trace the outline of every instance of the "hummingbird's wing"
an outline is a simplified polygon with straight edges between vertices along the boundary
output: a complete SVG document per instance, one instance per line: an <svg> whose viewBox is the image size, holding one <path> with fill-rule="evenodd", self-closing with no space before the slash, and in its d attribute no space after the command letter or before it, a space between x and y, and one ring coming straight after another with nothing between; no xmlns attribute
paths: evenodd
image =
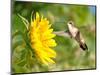
<svg viewBox="0 0 100 75"><path fill-rule="evenodd" d="M69 30L67 30L64 32L68 34L71 39L72 37L72 35Z"/></svg>
<svg viewBox="0 0 100 75"><path fill-rule="evenodd" d="M55 34L59 36L70 37L70 34L68 30L63 30L65 31L58 31L52 32Z"/></svg>
<svg viewBox="0 0 100 75"><path fill-rule="evenodd" d="M76 34L75 39L79 44L81 41L80 32L79 30Z"/></svg>

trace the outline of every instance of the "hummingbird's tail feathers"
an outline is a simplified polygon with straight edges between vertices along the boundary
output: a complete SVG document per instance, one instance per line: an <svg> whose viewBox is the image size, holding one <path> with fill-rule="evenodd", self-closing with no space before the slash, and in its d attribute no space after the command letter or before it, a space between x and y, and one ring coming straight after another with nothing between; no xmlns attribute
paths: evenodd
<svg viewBox="0 0 100 75"><path fill-rule="evenodd" d="M84 43L80 43L80 48L82 48L84 50L88 50L88 48L86 44Z"/></svg>

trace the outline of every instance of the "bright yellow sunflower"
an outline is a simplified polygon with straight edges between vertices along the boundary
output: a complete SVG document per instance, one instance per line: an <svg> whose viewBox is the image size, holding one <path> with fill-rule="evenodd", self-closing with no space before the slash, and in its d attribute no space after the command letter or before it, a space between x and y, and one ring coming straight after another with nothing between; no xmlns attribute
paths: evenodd
<svg viewBox="0 0 100 75"><path fill-rule="evenodd" d="M57 45L54 39L53 39L56 35L52 33L53 31L53 29L51 29L51 24L49 24L49 20L48 22L47 18L43 18L43 16L41 17L37 11L36 16L31 22L29 33L30 36L28 37L30 38L31 46L33 49L35 53L37 59L41 62L47 65L51 63L55 63L53 60L53 58L57 57L56 56L56 52L51 48L54 47Z"/></svg>

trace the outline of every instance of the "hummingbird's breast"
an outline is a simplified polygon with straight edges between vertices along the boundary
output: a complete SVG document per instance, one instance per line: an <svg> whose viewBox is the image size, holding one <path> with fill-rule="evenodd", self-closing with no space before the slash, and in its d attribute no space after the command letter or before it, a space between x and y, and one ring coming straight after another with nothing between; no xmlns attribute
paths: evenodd
<svg viewBox="0 0 100 75"><path fill-rule="evenodd" d="M76 34L77 34L78 30L77 28L71 25L68 25L69 31L70 32L72 37L75 38Z"/></svg>

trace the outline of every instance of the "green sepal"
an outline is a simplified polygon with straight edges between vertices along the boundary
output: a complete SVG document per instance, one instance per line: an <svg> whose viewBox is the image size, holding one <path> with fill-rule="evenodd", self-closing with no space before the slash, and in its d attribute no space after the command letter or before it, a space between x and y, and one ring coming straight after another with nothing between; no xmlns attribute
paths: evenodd
<svg viewBox="0 0 100 75"><path fill-rule="evenodd" d="M29 26L29 24L28 20L19 14L18 15L22 20L27 30L28 30Z"/></svg>

